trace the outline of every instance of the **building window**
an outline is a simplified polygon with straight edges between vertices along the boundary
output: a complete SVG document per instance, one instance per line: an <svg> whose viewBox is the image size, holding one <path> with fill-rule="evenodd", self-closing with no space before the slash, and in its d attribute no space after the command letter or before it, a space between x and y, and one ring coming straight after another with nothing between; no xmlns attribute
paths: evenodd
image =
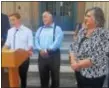
<svg viewBox="0 0 109 88"><path fill-rule="evenodd" d="M72 8L73 2L60 2L60 15L63 16L71 16L72 12L72 9L73 7Z"/></svg>
<svg viewBox="0 0 109 88"><path fill-rule="evenodd" d="M45 2L45 5L46 5L46 10L48 10L52 12L55 17L58 11L60 13L60 16L71 16L72 15L72 10L73 10L73 2L59 2L57 3L57 2L51 2L51 1ZM56 8L58 8L56 9ZM57 11L56 11L57 10Z"/></svg>
<svg viewBox="0 0 109 88"><path fill-rule="evenodd" d="M51 11L54 16L56 16L56 2L46 2L46 10L47 10Z"/></svg>

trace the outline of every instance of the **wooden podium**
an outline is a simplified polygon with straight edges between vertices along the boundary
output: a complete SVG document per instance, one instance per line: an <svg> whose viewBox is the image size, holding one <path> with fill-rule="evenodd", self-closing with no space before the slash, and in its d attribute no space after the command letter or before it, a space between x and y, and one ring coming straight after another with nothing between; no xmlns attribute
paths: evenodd
<svg viewBox="0 0 109 88"><path fill-rule="evenodd" d="M17 51L4 49L2 51L2 61L1 59L2 63L2 67L4 67L8 68L9 76L9 82L10 88L19 88L19 80L20 82L19 77L18 69L19 67L29 56L28 52L24 50L20 49L16 50Z"/></svg>

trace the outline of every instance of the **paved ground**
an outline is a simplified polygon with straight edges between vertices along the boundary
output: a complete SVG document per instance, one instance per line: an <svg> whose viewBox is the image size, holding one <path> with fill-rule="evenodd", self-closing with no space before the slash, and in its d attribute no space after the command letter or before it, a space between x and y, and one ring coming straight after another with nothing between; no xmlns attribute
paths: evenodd
<svg viewBox="0 0 109 88"><path fill-rule="evenodd" d="M74 73L61 73L60 78L60 87L72 87L72 86L76 87L76 83L75 78L73 74ZM32 86L36 87L40 86L39 73L28 73L28 86Z"/></svg>
<svg viewBox="0 0 109 88"><path fill-rule="evenodd" d="M74 74L75 73L67 73L63 72L65 73L61 73L60 78L60 87L63 88L76 88L76 80ZM36 88L40 87L39 73L33 72L29 73L28 74L28 79L27 84L28 82L28 88L31 87L32 88ZM104 88L107 88L107 80L104 84Z"/></svg>

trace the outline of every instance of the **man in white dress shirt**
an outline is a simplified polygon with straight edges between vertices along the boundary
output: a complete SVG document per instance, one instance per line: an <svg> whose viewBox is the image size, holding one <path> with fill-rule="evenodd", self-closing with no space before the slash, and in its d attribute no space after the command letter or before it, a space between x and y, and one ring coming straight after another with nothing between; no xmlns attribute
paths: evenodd
<svg viewBox="0 0 109 88"><path fill-rule="evenodd" d="M21 17L19 13L16 13L12 14L9 16L10 22L11 23L13 27L8 30L8 32L7 39L3 48L14 49L12 50L21 49L27 50L30 54L30 55L32 54L33 42L33 38L32 31L28 28L23 25L22 26L21 20L20 22ZM27 82L26 83L27 77L27 73L29 65L29 56L28 58L19 68L19 73L21 81L21 88L26 88Z"/></svg>

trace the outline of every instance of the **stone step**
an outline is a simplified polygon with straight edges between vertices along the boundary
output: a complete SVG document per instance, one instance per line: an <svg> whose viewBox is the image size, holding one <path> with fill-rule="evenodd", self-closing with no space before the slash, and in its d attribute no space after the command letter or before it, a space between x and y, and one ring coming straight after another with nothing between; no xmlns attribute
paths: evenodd
<svg viewBox="0 0 109 88"><path fill-rule="evenodd" d="M76 87L76 82L74 73L70 72L72 73L61 73L60 76L60 87L64 87L68 88L72 87ZM30 72L32 73L28 73L27 84L27 85L31 87L31 86L37 87L41 86L40 85L39 73L37 72L38 73L34 72ZM51 83L51 80L50 81ZM33 88L34 87L32 87L32 88Z"/></svg>
<svg viewBox="0 0 109 88"><path fill-rule="evenodd" d="M68 73L73 72L71 73L75 72L71 69L70 65L61 65L60 68L60 73ZM38 68L38 64L37 63L35 64L30 64L29 67L28 72L39 72Z"/></svg>
<svg viewBox="0 0 109 88"><path fill-rule="evenodd" d="M38 64L38 59L31 59L30 61L30 65ZM69 60L61 60L60 64L63 65L67 65L68 64L69 65L70 64Z"/></svg>
<svg viewBox="0 0 109 88"><path fill-rule="evenodd" d="M61 54L68 54L69 52L69 46L68 48L66 47L62 47L60 50ZM33 54L37 54L38 53L37 50L32 51L35 53Z"/></svg>
<svg viewBox="0 0 109 88"><path fill-rule="evenodd" d="M61 49L66 48L68 49L70 45L72 42L73 41L68 41L70 42L63 42L61 46Z"/></svg>
<svg viewBox="0 0 109 88"><path fill-rule="evenodd" d="M73 35L74 33L74 31L63 31L64 33L64 35Z"/></svg>
<svg viewBox="0 0 109 88"><path fill-rule="evenodd" d="M77 88L77 82L75 76L76 75L72 72L68 72L70 73L60 73L60 88ZM40 88L40 82L39 73L37 72L30 72L28 73L27 82L28 88L30 87L31 88ZM108 88L107 85L107 80L105 80L104 85L104 87L102 88ZM51 83L51 80L50 81Z"/></svg>
<svg viewBox="0 0 109 88"><path fill-rule="evenodd" d="M63 32L65 36L69 35L73 35L74 33L74 31L63 31ZM35 36L36 32L33 32L33 36Z"/></svg>
<svg viewBox="0 0 109 88"><path fill-rule="evenodd" d="M62 65L66 64L69 64L69 61L68 54L61 54L61 65L64 64ZM30 64L37 64L38 60L38 54L34 54L34 55L30 57Z"/></svg>
<svg viewBox="0 0 109 88"><path fill-rule="evenodd" d="M61 45L61 49L64 50L65 49L69 49L69 47L72 42L72 41L67 42L63 41Z"/></svg>
<svg viewBox="0 0 109 88"><path fill-rule="evenodd" d="M72 31L64 31L64 37L63 41L66 42L64 41L68 42L71 42L73 37L74 32Z"/></svg>
<svg viewBox="0 0 109 88"><path fill-rule="evenodd" d="M68 53L64 54L61 53L61 58L64 60L68 60ZM30 57L33 59L36 57L38 57L38 53L39 52L35 53Z"/></svg>

